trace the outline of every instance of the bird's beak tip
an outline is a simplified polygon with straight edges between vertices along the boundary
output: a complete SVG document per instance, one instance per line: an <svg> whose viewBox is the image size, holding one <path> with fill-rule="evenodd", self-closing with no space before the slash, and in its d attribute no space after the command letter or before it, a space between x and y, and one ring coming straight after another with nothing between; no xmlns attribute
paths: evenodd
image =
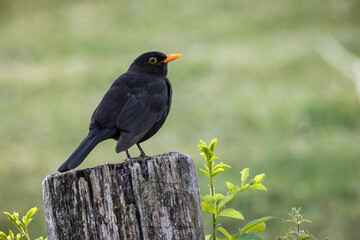
<svg viewBox="0 0 360 240"><path fill-rule="evenodd" d="M167 63L176 59L182 56L181 54L171 54L167 56L167 58L162 62Z"/></svg>

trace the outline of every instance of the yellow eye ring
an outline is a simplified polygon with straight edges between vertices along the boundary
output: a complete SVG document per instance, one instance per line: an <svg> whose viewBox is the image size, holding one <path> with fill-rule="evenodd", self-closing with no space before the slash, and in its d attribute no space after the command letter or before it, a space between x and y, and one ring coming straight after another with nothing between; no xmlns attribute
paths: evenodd
<svg viewBox="0 0 360 240"><path fill-rule="evenodd" d="M151 64L155 64L157 61L158 60L154 57L151 57L149 60L150 65Z"/></svg>

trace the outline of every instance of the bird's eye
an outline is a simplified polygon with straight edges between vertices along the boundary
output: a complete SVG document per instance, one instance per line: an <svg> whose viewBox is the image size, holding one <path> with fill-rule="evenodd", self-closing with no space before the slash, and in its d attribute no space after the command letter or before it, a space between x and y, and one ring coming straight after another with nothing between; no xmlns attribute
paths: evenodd
<svg viewBox="0 0 360 240"><path fill-rule="evenodd" d="M158 60L154 57L151 57L149 60L150 65L151 64L155 64L157 61Z"/></svg>

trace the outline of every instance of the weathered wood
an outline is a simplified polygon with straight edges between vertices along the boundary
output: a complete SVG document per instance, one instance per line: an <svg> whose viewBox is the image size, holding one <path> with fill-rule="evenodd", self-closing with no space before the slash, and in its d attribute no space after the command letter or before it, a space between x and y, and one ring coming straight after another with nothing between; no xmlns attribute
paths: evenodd
<svg viewBox="0 0 360 240"><path fill-rule="evenodd" d="M204 239L198 182L193 160L189 156L176 152L172 152L152 157L146 160L134 159L119 164L108 164L89 169L71 171L63 173L57 173L47 176L43 182L43 193L45 209L45 215L49 240L79 239L83 240L92 239L125 239L147 239L151 240L160 239Z"/></svg>

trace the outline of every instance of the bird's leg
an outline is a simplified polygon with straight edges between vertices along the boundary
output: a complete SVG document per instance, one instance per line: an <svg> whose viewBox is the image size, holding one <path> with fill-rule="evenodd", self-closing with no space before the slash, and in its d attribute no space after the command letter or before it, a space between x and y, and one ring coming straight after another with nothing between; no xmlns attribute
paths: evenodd
<svg viewBox="0 0 360 240"><path fill-rule="evenodd" d="M128 159L131 159L131 155L130 155L128 150L126 150L126 154Z"/></svg>
<svg viewBox="0 0 360 240"><path fill-rule="evenodd" d="M139 149L140 153L141 153L139 157L142 157L140 158L145 159L147 156L143 149L141 148L140 144L136 143L138 144L136 144Z"/></svg>

